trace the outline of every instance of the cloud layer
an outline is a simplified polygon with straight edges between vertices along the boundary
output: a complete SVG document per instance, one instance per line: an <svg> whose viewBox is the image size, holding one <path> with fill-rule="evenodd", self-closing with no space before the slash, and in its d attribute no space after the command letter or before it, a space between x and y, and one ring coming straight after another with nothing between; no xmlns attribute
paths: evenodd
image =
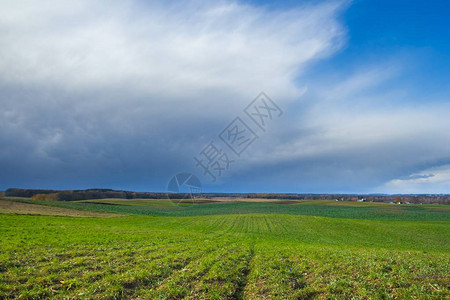
<svg viewBox="0 0 450 300"><path fill-rule="evenodd" d="M182 99L202 93L220 92L240 96L253 95L263 88L284 99L296 96L298 89L292 82L293 77L310 61L331 53L342 45L343 30L334 17L339 6L335 4L326 4L290 11L272 12L259 8L221 0L213 4L197 0L192 4L176 1L163 4L157 2L85 1L43 1L38 4L32 1L4 1L0 16L2 20L2 46L0 52L0 68L3 81L42 87L57 87L78 91L115 88L140 96Z"/></svg>
<svg viewBox="0 0 450 300"><path fill-rule="evenodd" d="M390 84L404 74L404 61L395 56L385 61L363 62L352 70L334 70L330 73L314 72L315 63L331 58L346 45L348 30L341 24L340 15L347 2L331 1L289 9L270 10L266 8L232 1L207 2L159 1L22 1L0 1L0 144L1 188L18 187L69 188L103 187L163 191L171 176L180 171L202 172L194 166L192 158L230 122L263 89L285 110L285 115L273 125L270 131L259 139L217 184L209 184L207 178L201 178L209 190L236 191L339 192L368 192L433 190L433 182L441 177L405 178L412 174L436 174L439 167L450 163L449 121L445 113L450 108L447 101L420 101L408 86ZM439 181L437 187L446 185Z"/></svg>

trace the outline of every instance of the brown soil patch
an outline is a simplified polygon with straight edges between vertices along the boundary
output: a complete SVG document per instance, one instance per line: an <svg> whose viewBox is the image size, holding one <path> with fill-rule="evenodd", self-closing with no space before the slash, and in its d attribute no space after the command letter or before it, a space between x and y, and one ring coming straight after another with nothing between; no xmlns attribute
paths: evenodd
<svg viewBox="0 0 450 300"><path fill-rule="evenodd" d="M66 208L54 207L36 204L19 202L4 199L0 199L0 213L22 214L31 215L63 216L80 217L116 217L120 216L119 214L103 213L100 212L86 211Z"/></svg>
<svg viewBox="0 0 450 300"><path fill-rule="evenodd" d="M279 201L279 199L275 199L257 198L243 198L225 197L215 197L210 199L220 202L272 202Z"/></svg>
<svg viewBox="0 0 450 300"><path fill-rule="evenodd" d="M296 204L304 202L300 200L288 200L284 201L277 201L272 203L281 204L286 204L284 205L291 204Z"/></svg>

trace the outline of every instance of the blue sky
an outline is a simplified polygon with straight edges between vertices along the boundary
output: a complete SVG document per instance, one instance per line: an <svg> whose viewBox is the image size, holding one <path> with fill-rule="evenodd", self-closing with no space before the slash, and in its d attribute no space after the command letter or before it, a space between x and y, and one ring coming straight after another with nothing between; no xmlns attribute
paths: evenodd
<svg viewBox="0 0 450 300"><path fill-rule="evenodd" d="M75 189L96 187L148 191L164 191L170 179L179 172L190 172L199 177L205 191L236 192L351 193L450 193L450 122L448 115L450 104L450 5L444 1L222 1L116 1L5 1L0 1L0 169L0 187ZM219 135L238 116L259 136L238 158L220 139ZM242 111L262 90L283 110L282 116L272 119L264 132ZM213 181L193 160L212 141L234 161Z"/></svg>

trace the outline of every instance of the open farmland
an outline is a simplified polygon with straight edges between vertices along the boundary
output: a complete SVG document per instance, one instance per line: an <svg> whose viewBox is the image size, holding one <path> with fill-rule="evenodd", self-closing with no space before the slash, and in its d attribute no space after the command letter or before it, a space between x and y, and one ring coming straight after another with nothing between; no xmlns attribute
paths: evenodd
<svg viewBox="0 0 450 300"><path fill-rule="evenodd" d="M449 211L446 206L408 206L361 203L353 205L328 201L309 201L291 204L234 202L177 206L167 201L150 201L123 203L117 200L35 203L48 209L64 209L122 214L115 218L96 217L82 218L41 215L18 215L5 210L0 216L0 298L100 298L111 299L130 298L153 299L259 299L361 298L379 299L394 298L443 299L450 296L450 228ZM27 203L32 200L16 200L17 203Z"/></svg>
<svg viewBox="0 0 450 300"><path fill-rule="evenodd" d="M206 203L196 204L189 203L175 204L168 200L150 200L102 199L75 201L44 201L25 199L15 199L18 201L49 206L100 212L138 215L159 216L195 216L225 214L279 214L302 215L320 216L338 218L384 220L411 220L450 221L450 206L442 205L396 205L384 203L342 202L314 200L308 201L293 201L273 200L269 202L247 202L242 200L236 201L222 201L214 200Z"/></svg>
<svg viewBox="0 0 450 300"><path fill-rule="evenodd" d="M30 202L20 201L0 200L0 213L26 214L27 215L41 215L62 216L85 217L117 217L117 214L113 214L103 213L95 211L81 210L74 209L61 207L54 207L43 205L35 204Z"/></svg>

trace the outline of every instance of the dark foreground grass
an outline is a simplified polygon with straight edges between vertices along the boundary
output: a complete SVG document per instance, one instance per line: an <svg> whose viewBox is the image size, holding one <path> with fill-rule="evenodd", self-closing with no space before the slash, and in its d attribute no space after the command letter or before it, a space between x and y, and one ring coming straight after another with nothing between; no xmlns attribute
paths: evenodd
<svg viewBox="0 0 450 300"><path fill-rule="evenodd" d="M38 299L42 298L77 299L83 298L202 299L387 299L391 298L410 299L444 299L449 297L450 243L449 221L395 221L348 219L299 215L269 214L210 215L185 217L157 217L136 215L116 218L84 218L10 215L2 214L0 220L0 298Z"/></svg>

